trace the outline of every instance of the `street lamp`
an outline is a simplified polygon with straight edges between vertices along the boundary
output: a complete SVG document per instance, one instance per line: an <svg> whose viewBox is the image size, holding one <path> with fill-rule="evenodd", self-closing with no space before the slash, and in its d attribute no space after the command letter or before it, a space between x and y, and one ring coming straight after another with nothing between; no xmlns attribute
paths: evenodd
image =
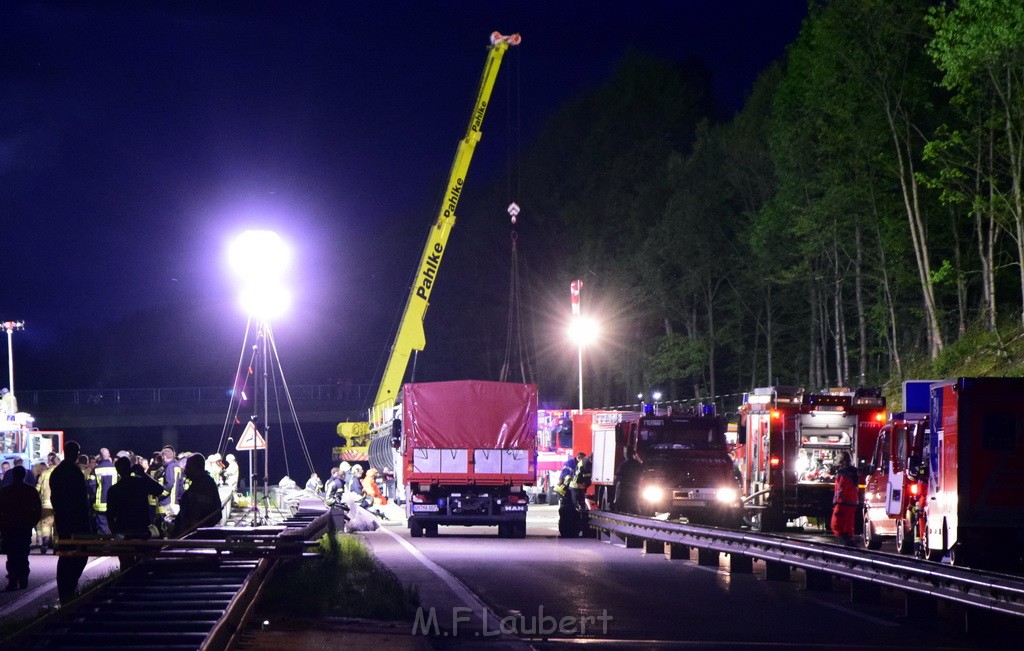
<svg viewBox="0 0 1024 651"><path fill-rule="evenodd" d="M7 321L0 324L7 334L9 369L9 382L8 389L13 395L15 390L14 381L13 358L13 344L12 342L14 330L24 330L24 321Z"/></svg>
<svg viewBox="0 0 1024 651"><path fill-rule="evenodd" d="M595 321L577 314L572 320L569 329L569 338L576 343L578 348L578 374L579 408L581 414L583 411L583 348L595 341L598 335L598 327Z"/></svg>

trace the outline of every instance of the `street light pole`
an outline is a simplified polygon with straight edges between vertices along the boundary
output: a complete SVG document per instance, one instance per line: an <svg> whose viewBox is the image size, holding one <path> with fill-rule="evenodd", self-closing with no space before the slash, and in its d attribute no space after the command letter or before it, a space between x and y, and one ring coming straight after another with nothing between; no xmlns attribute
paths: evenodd
<svg viewBox="0 0 1024 651"><path fill-rule="evenodd" d="M8 389L13 395L15 390L14 381L13 348L13 330L24 330L24 321L8 321L1 324L7 334L8 354L9 380Z"/></svg>
<svg viewBox="0 0 1024 651"><path fill-rule="evenodd" d="M593 321L582 316L580 305L580 294L582 287L582 280L577 280L570 284L572 305L572 318L569 328L569 336L578 346L578 389L579 411L582 415L584 407L583 398L583 350L585 346L594 341L597 335L597 326Z"/></svg>
<svg viewBox="0 0 1024 651"><path fill-rule="evenodd" d="M584 409L583 398L583 341L581 337L578 343L578 380L579 402L579 413L582 414Z"/></svg>

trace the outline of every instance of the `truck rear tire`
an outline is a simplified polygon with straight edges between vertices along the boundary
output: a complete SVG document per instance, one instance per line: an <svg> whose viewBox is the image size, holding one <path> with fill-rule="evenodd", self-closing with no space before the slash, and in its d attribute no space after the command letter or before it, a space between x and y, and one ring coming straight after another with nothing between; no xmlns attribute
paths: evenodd
<svg viewBox="0 0 1024 651"><path fill-rule="evenodd" d="M438 537L438 523L431 523L424 526L424 532L426 537Z"/></svg>
<svg viewBox="0 0 1024 651"><path fill-rule="evenodd" d="M882 542L881 538L877 536L872 522L870 520L866 510L865 509L863 519L863 543L865 548L869 550L877 550L881 548Z"/></svg>
<svg viewBox="0 0 1024 651"><path fill-rule="evenodd" d="M409 528L411 537L416 538L422 537L424 532L424 528L422 524L420 524L414 516L409 519Z"/></svg>
<svg viewBox="0 0 1024 651"><path fill-rule="evenodd" d="M897 519L896 526L896 544L897 550L900 554L909 555L913 553L914 549L914 528L906 518Z"/></svg>
<svg viewBox="0 0 1024 651"><path fill-rule="evenodd" d="M511 525L511 538L525 539L527 531L526 530L526 522L519 522Z"/></svg>

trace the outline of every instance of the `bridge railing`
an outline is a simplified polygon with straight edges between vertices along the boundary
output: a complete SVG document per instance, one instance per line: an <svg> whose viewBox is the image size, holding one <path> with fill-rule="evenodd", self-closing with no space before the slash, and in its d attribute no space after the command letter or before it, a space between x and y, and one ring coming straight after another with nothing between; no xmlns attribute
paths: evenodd
<svg viewBox="0 0 1024 651"><path fill-rule="evenodd" d="M32 406L115 405L150 405L192 403L225 403L229 401L232 389L227 387L165 387L157 388L19 390L17 396L21 410L32 412ZM339 401L349 403L362 403L369 396L370 384L322 384L318 385L293 385L288 387L293 400L297 402L324 401ZM278 387L279 394L283 395L283 387Z"/></svg>

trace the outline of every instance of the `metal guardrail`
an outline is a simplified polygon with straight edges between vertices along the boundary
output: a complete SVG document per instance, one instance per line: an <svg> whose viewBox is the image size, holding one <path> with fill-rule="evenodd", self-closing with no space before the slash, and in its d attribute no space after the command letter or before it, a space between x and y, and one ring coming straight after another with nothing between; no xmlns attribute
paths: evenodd
<svg viewBox="0 0 1024 651"><path fill-rule="evenodd" d="M767 563L798 568L896 589L941 600L950 601L995 613L1019 618L1024 616L1024 579L1014 576L944 565L915 558L894 556L886 553L810 541L799 541L782 536L723 529L678 523L593 510L589 518L590 527L612 534L758 559Z"/></svg>

